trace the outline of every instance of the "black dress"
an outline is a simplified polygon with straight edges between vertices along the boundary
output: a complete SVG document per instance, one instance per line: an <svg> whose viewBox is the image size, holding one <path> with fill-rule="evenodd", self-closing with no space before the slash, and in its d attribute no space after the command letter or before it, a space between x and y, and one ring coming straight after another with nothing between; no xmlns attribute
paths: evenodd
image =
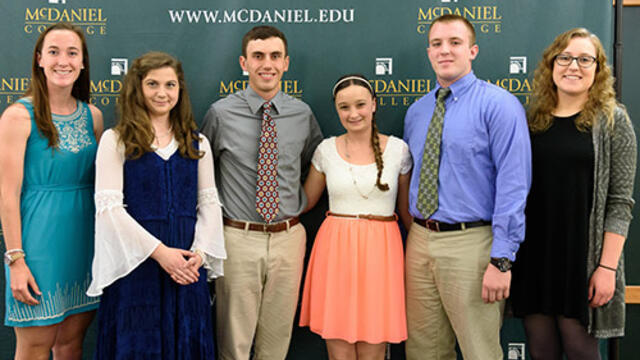
<svg viewBox="0 0 640 360"><path fill-rule="evenodd" d="M526 234L512 271L513 278L511 295L514 314L519 317L534 314L558 315L578 319L586 326L588 305L588 275L586 271L589 217L592 205L594 173L594 152L591 132L581 132L574 126L577 115L561 118L556 117L552 126L545 132L532 135L532 184L526 207Z"/></svg>

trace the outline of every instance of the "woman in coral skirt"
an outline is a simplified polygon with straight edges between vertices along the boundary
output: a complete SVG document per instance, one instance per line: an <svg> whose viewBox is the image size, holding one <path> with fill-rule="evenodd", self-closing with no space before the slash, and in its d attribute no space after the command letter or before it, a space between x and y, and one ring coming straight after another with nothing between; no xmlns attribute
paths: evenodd
<svg viewBox="0 0 640 360"><path fill-rule="evenodd" d="M405 309L403 247L395 213L397 193L408 192L410 171L412 164L407 145L399 138L379 134L375 122L376 100L375 93L367 79L360 75L346 75L339 79L333 89L335 105L342 125L346 130L346 134L325 139L315 151L310 172L305 184L305 189L310 209L317 202L326 185L328 189L330 210L317 235L308 268L303 295L300 325L307 326L326 340L330 358L383 359L387 342L398 343L407 338ZM410 224L411 218L407 211L407 204L399 204L400 216L405 224Z"/></svg>

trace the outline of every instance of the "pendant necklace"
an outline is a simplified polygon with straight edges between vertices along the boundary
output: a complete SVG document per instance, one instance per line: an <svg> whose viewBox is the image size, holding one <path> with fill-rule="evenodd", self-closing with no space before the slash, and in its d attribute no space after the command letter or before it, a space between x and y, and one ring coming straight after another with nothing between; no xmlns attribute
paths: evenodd
<svg viewBox="0 0 640 360"><path fill-rule="evenodd" d="M370 190L365 194L362 193L358 185L355 177L353 172L353 168L352 164L350 160L350 155L348 149L348 138L346 134L345 135L345 155L348 160L347 162L349 165L349 170L352 180L352 182L358 193L363 199L367 200L372 193L375 189L376 188L375 183L372 187L371 190Z"/></svg>
<svg viewBox="0 0 640 360"><path fill-rule="evenodd" d="M156 145L159 150L160 146L160 140L161 136L163 138L171 134L172 128L173 127L169 127L169 129L164 133L159 135L155 133L155 129L154 131L154 135L155 135L154 140L157 144L158 145Z"/></svg>

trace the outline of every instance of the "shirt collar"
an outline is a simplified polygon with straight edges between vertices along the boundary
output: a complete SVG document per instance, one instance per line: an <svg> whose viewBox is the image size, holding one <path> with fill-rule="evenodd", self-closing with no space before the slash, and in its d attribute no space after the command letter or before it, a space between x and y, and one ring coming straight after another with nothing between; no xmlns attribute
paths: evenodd
<svg viewBox="0 0 640 360"><path fill-rule="evenodd" d="M249 106L252 113L255 114L262 113L262 106L266 101L251 88L251 86L247 86L245 91L246 95L246 100ZM272 104L272 110L275 110L275 114L279 114L279 109L281 108L283 97L282 91L278 91L278 93L270 100Z"/></svg>
<svg viewBox="0 0 640 360"><path fill-rule="evenodd" d="M449 86L451 90L451 94L448 98L456 98L460 96L466 92L471 86L475 81L477 79L472 69L468 74L459 79ZM436 82L437 84L436 88L433 89L434 95L437 94L437 90L441 88L440 84Z"/></svg>

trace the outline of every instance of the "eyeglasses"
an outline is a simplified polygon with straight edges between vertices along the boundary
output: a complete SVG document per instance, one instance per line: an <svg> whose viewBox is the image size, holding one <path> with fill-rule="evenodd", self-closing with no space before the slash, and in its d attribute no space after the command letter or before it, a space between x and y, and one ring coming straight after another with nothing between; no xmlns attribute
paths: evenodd
<svg viewBox="0 0 640 360"><path fill-rule="evenodd" d="M556 63L561 66L568 66L575 60L580 67L584 68L588 68L592 66L596 62L596 58L592 56L584 55L576 57L566 54L558 54L555 58Z"/></svg>

